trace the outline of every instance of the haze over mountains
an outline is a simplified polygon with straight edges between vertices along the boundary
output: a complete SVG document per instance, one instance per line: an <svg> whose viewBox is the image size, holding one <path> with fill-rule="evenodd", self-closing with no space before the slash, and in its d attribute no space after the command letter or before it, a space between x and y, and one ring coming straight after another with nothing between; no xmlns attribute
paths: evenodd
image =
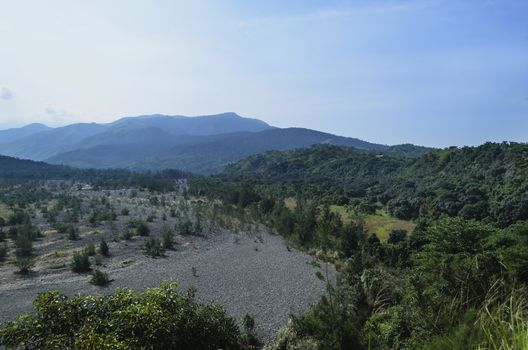
<svg viewBox="0 0 528 350"><path fill-rule="evenodd" d="M0 154L8 156L86 168L123 168L135 170L155 170L174 168L200 173L212 173L220 171L228 164L254 154L272 150L285 150L310 146L316 144L329 144L367 150L413 155L423 154L431 149L410 145L390 146L371 143L354 138L343 137L308 129L298 128L275 128L260 120L242 117L233 112L221 114L195 117L155 115L122 118L109 124L82 123L56 128L50 128L41 124L32 124L24 127L0 131Z"/></svg>

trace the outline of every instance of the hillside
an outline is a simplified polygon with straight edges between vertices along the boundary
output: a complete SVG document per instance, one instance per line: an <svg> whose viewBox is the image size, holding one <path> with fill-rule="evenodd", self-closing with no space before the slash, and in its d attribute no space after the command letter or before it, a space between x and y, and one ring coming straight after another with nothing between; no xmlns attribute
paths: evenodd
<svg viewBox="0 0 528 350"><path fill-rule="evenodd" d="M298 128L291 128L281 129L275 128L257 132L241 132L217 135L201 136L180 135L169 141L160 131L159 136L148 142L121 144L103 145L62 153L46 160L52 163L65 164L75 166L97 168L119 167L138 170L176 168L203 174L217 173L223 170L225 166L251 155L273 150L287 150L307 147L317 144L335 145L367 150L372 150L394 154L407 154L414 155L429 152L429 148L413 146L407 146L404 152L400 152L398 146L391 147L383 145L369 143L358 139L337 136L313 130ZM128 139L124 136L122 140Z"/></svg>
<svg viewBox="0 0 528 350"><path fill-rule="evenodd" d="M8 143L13 142L19 139L25 138L42 131L50 130L50 128L43 124L37 123L33 123L20 128L13 128L0 131L0 143Z"/></svg>
<svg viewBox="0 0 528 350"><path fill-rule="evenodd" d="M299 128L275 128L257 119L245 118L233 113L224 113L216 115L192 117L178 116L154 115L122 118L107 124L73 124L68 126L36 132L27 137L19 138L11 142L4 142L0 133L0 153L5 155L77 167L102 169L109 168L121 168L135 170L155 170L175 168L202 174L218 173L228 165L251 155L274 150L280 151L307 147L317 144L327 144L380 152L397 155L418 156L430 151L430 148L411 145L402 145L390 146L372 143L353 138L338 136L314 130Z"/></svg>
<svg viewBox="0 0 528 350"><path fill-rule="evenodd" d="M417 158L379 154L332 146L318 146L306 149L283 152L270 152L252 156L227 168L220 178L232 182L249 180L256 181L281 196L294 195L315 198L332 203L346 203L366 211L374 210L380 206L396 217L403 219L415 219L420 217L461 216L468 219L480 219L506 226L519 220L528 219L528 178L528 145L513 143L488 143L478 147L452 148L434 151Z"/></svg>

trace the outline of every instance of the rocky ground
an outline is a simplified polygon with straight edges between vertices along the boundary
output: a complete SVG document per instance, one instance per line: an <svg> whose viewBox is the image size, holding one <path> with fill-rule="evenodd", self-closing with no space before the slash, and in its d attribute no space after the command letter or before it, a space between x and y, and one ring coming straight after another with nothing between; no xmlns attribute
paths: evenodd
<svg viewBox="0 0 528 350"><path fill-rule="evenodd" d="M111 257L104 258L101 270L108 272L112 281L107 287L97 287L89 283L90 275L72 273L68 265L71 260L71 252L67 246L60 249L51 249L65 240L52 231L36 243L40 256L34 273L26 277L13 273L17 269L9 263L0 264L0 323L9 320L21 313L32 310L32 301L39 292L58 289L68 295L80 294L110 294L118 287L140 290L156 286L163 280L177 280L183 288L195 287L200 301L214 301L224 306L228 312L240 320L248 312L255 317L258 333L268 343L286 322L289 315L303 313L311 303L316 302L324 291L326 282L315 276L317 271L333 280L334 273L332 269L323 264L319 268L313 262L313 258L299 251L287 247L280 237L262 231L259 235L235 234L221 228L205 237L176 237L177 244L174 250L168 250L162 258L152 258L145 255L142 248L143 237L134 237L130 240L110 242ZM82 241L91 239L86 233ZM71 243L71 250L80 243Z"/></svg>

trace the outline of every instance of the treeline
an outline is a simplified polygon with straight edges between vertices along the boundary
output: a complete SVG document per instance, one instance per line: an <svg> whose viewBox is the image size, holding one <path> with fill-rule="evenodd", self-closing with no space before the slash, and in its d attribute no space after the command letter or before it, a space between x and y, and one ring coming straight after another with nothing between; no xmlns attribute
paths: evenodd
<svg viewBox="0 0 528 350"><path fill-rule="evenodd" d="M481 348L504 349L523 349L528 347L528 305L527 301L528 275L528 216L526 205L528 190L528 146L523 144L488 144L477 147L453 148L432 152L415 159L375 154L331 146L320 146L287 152L272 152L251 157L232 166L223 175L190 180L190 193L221 199L223 203L248 213L256 220L265 223L293 244L335 264L340 272L337 285L330 286L327 294L306 314L292 319L270 349L472 349ZM370 213L379 208L384 208L397 217L414 220L417 225L413 232L394 230L384 242L366 230L360 215L346 222L328 208L330 204L345 205L357 213Z"/></svg>
<svg viewBox="0 0 528 350"><path fill-rule="evenodd" d="M528 145L515 143L487 143L478 147L452 148L430 152L417 158L384 155L333 146L315 146L311 148L284 152L270 152L250 157L231 166L218 177L197 179L192 183L196 193L205 193L233 202L232 197L236 196L256 198L260 196L291 197L316 200L321 203L347 205L356 211L370 213L382 207L394 216L403 219L415 219L423 217L438 218L444 215L482 220L503 227L528 218Z"/></svg>
<svg viewBox="0 0 528 350"><path fill-rule="evenodd" d="M92 169L78 169L65 166L48 164L43 162L37 162L29 160L25 160L4 156L0 156L0 186L6 188L13 187L20 183L30 181L53 180L69 180L88 183L100 188L122 188L137 187L146 188L153 191L168 191L173 189L173 180L182 179L187 179L193 177L191 173L175 169L170 169L154 172L149 171L137 172L121 169L106 169L102 170Z"/></svg>

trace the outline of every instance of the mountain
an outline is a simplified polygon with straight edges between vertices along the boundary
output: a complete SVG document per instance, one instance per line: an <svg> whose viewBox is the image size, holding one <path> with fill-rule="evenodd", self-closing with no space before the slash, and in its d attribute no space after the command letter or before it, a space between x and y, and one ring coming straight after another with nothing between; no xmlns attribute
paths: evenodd
<svg viewBox="0 0 528 350"><path fill-rule="evenodd" d="M242 117L235 113L230 112L220 114L194 117L180 116L151 115L134 117L126 117L118 120L111 124L118 125L126 124L128 125L133 124L137 126L141 125L159 128L173 135L200 135L204 136L246 131L249 132L256 132L272 128L268 124L258 119Z"/></svg>
<svg viewBox="0 0 528 350"><path fill-rule="evenodd" d="M283 129L276 128L257 132L243 132L206 136L182 136L175 138L172 144L168 143L163 145L159 142L112 145L107 144L85 149L79 149L57 155L47 160L52 163L65 164L81 167L97 168L120 167L140 170L151 169L177 168L198 173L213 173L221 171L227 165L250 155L272 150L285 150L308 147L315 144L323 144L343 146L366 150L398 152L389 146L369 143L358 139L343 137L308 129L298 128L289 128Z"/></svg>
<svg viewBox="0 0 528 350"><path fill-rule="evenodd" d="M18 128L13 128L5 130L0 130L0 144L10 143L15 141L32 135L39 132L52 129L47 126L43 124L38 123L34 123Z"/></svg>
<svg viewBox="0 0 528 350"><path fill-rule="evenodd" d="M193 117L154 115L123 118L109 124L86 123L74 124L58 128L41 131L0 145L0 153L4 155L34 160L44 160L55 156L61 153L104 145L141 144L147 146L164 144L169 145L179 144L178 139L185 135L204 136L243 131L254 132L272 128L267 124L259 120L241 117L234 113L223 113L223 114Z"/></svg>
<svg viewBox="0 0 528 350"><path fill-rule="evenodd" d="M22 138L10 143L0 145L0 153L4 155L40 161L62 152L74 149L80 140L96 134L106 129L106 125L91 123L81 123L43 131L34 134L28 137Z"/></svg>
<svg viewBox="0 0 528 350"><path fill-rule="evenodd" d="M306 147L317 144L325 144L349 147L391 154L404 154L410 156L418 156L432 149L410 145L388 146L303 128L275 128L260 120L242 117L233 112L194 117L161 115L157 114L122 118L108 124L74 124L58 128L41 131L0 145L0 154L17 157L85 168L123 168L135 170L156 170L174 168L205 174L221 172L225 166L251 155L272 150L286 150Z"/></svg>

